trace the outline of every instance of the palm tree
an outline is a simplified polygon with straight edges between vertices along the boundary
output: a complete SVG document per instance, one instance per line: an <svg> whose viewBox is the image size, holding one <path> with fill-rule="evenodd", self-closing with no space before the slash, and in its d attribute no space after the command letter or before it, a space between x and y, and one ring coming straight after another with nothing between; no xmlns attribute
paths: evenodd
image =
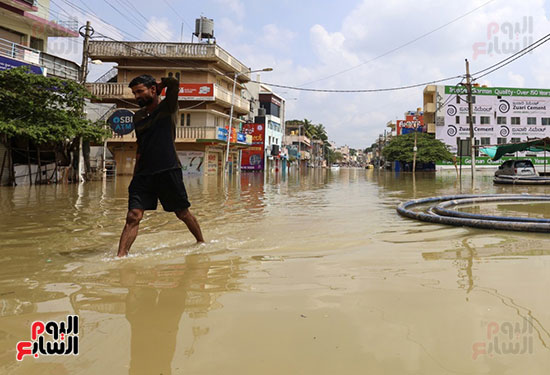
<svg viewBox="0 0 550 375"><path fill-rule="evenodd" d="M304 131L304 135L311 139L316 139L316 131L315 126L312 122L307 119L304 119L303 122Z"/></svg>

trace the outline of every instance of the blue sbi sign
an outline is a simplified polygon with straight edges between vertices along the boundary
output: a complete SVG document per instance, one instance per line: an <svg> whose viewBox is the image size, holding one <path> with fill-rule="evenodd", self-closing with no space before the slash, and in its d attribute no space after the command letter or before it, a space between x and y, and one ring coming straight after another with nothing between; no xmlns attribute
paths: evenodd
<svg viewBox="0 0 550 375"><path fill-rule="evenodd" d="M128 110L122 109L123 110L118 110L113 113L107 120L111 128L115 133L119 135L123 135L128 134L134 130L133 118L134 114L133 112Z"/></svg>

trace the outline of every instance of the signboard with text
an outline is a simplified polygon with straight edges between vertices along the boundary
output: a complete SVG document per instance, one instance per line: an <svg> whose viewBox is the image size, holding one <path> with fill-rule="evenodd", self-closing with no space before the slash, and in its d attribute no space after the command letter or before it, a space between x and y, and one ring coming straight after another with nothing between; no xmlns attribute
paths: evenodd
<svg viewBox="0 0 550 375"><path fill-rule="evenodd" d="M258 171L264 169L264 153L265 131L265 124L258 124L250 123L243 125L243 133L252 136L252 146L247 149L242 151L242 156L241 169L246 170Z"/></svg>
<svg viewBox="0 0 550 375"><path fill-rule="evenodd" d="M122 109L116 111L109 117L107 121L114 132L119 135L123 135L131 133L134 129L133 119L134 113L131 111Z"/></svg>
<svg viewBox="0 0 550 375"><path fill-rule="evenodd" d="M36 74L43 75L44 73L42 68L41 67L24 62L9 58L2 56L0 56L0 71L2 71L22 66L28 66L31 72Z"/></svg>
<svg viewBox="0 0 550 375"><path fill-rule="evenodd" d="M424 126L424 120L423 115L410 114L406 116L405 120L397 120L397 125L396 129L397 131L397 135L406 134L416 131L421 132L426 132L426 128Z"/></svg>
<svg viewBox="0 0 550 375"><path fill-rule="evenodd" d="M472 87L475 103L473 104L474 130L475 139L486 138L489 145L501 142L524 141L528 139L541 138L550 136L550 90L488 87ZM445 119L436 125L436 138L442 141L449 146L451 152L457 152L457 138L465 139L469 138L468 109L465 88L461 87L445 86L444 95L441 100L446 105L439 110Z"/></svg>
<svg viewBox="0 0 550 375"><path fill-rule="evenodd" d="M211 101L215 100L214 83L182 83L179 85L178 100L181 101L192 100ZM161 98L165 97L166 89L162 89Z"/></svg>

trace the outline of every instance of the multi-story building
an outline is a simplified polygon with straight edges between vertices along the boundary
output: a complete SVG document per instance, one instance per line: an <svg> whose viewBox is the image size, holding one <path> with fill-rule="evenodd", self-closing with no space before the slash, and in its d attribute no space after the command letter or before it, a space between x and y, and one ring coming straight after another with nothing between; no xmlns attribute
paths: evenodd
<svg viewBox="0 0 550 375"><path fill-rule="evenodd" d="M136 111L137 106L128 84L134 78L143 74L150 74L159 80L165 76L173 76L180 81L178 125L176 129L176 148L185 172L195 174L214 174L222 170L226 156L227 129L229 124L232 101L232 88L235 79L236 92L233 102L232 134L230 134L230 149L228 159L233 170L238 170L240 165L240 150L247 147L251 142L241 130L244 117L250 114L250 102L243 97L244 84L250 81L250 69L215 43L173 43L106 41L90 41L89 56L93 59L117 63L116 73L111 73L107 81L86 84L90 91L103 102L115 103L117 107ZM135 131L123 136L114 135L107 142L107 146L114 156L117 166L117 174L131 174L135 163L136 146Z"/></svg>
<svg viewBox="0 0 550 375"><path fill-rule="evenodd" d="M60 20L50 16L49 0L39 2L35 0L0 0L0 71L21 66L28 66L33 73L67 79L78 79L79 73L79 65L73 62L48 53L48 37L78 37L78 25L75 19ZM14 171L13 158L8 155L8 147L0 139L0 165L2 165L0 172L0 186L9 183L10 170ZM17 170L14 177L17 178Z"/></svg>
<svg viewBox="0 0 550 375"><path fill-rule="evenodd" d="M56 56L48 52L48 37L79 37L77 19L62 19L58 16L53 18L49 8L49 0L40 1L34 0L0 0L0 70L3 70L23 65L28 65L34 73L71 79L78 80L79 67L76 63Z"/></svg>
<svg viewBox="0 0 550 375"><path fill-rule="evenodd" d="M264 133L263 135L264 147L263 157L265 169L270 170L274 165L276 160L280 157L280 153L283 146L283 141L285 117L285 99L273 92L267 85L259 83L259 75L255 82L247 82L245 95L249 96L251 103L251 117L250 122L263 125Z"/></svg>
<svg viewBox="0 0 550 375"><path fill-rule="evenodd" d="M492 145L522 141L550 136L550 89L534 89L491 87L485 87L473 86L472 91L473 120L475 141L477 145ZM468 107L466 87L428 85L424 90L424 119L427 124L428 132L433 134L448 146L449 150L458 156L470 156L470 149Z"/></svg>
<svg viewBox="0 0 550 375"><path fill-rule="evenodd" d="M300 167L307 167L311 161L312 144L310 138L305 135L305 131L301 121L285 121L285 130L284 143L288 151L289 160L294 160L299 163Z"/></svg>

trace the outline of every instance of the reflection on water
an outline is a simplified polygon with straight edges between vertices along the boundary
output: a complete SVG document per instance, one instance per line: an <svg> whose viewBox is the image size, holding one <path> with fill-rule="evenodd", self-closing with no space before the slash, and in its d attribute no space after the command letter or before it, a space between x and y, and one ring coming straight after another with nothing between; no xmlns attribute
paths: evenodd
<svg viewBox="0 0 550 375"><path fill-rule="evenodd" d="M550 240L546 234L500 232L438 225L400 218L394 208L404 200L437 195L480 193L548 194L546 186L493 186L491 172L481 173L473 182L467 175L459 182L455 172L407 174L344 168L336 171L305 169L284 174L242 173L224 182L214 176L185 179L193 210L199 220L208 243L198 247L184 225L171 214L158 211L146 213L129 259L117 260L114 256L126 211L128 178L80 185L32 186L0 189L0 339L0 372L12 374L165 374L394 373L503 373L503 367L513 372L543 373L550 365L549 344L550 304L544 289L550 282ZM79 358L57 357L26 358L21 364L15 361L15 344L29 337L30 321L63 320L72 313L80 315L81 329ZM486 336L488 322L521 322L523 318L533 329L533 346L530 355L480 355L473 360L471 348ZM548 218L548 204L492 204L459 208L474 212Z"/></svg>

